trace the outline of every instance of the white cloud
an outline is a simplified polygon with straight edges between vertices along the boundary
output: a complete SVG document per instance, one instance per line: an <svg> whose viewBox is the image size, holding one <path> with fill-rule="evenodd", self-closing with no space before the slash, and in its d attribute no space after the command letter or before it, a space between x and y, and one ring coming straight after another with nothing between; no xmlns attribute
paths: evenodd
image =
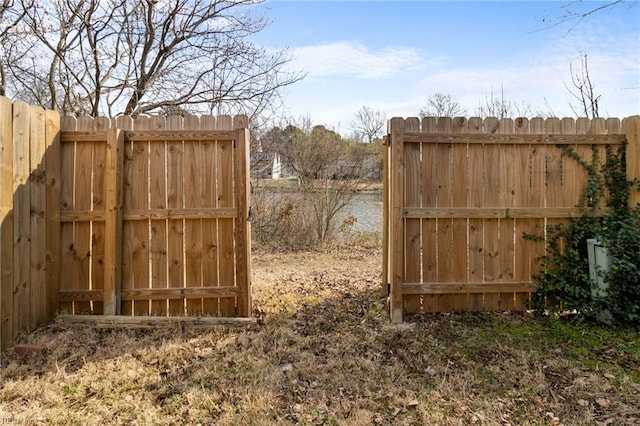
<svg viewBox="0 0 640 426"><path fill-rule="evenodd" d="M546 55L541 51L539 56L533 56L530 60L522 59L505 64L475 66L470 64L429 74L416 84L414 91L422 96L422 103L426 102L427 97L437 92L450 94L466 108L468 114L472 114L477 107L491 92L498 95L503 87L505 97L520 106L529 106L532 114L543 112L548 113L553 112L559 115L574 116L570 104L577 103L568 90L572 85L569 63L573 64L574 70L579 71L581 64L580 52L562 54L558 53ZM611 49L607 50L594 50L588 53L590 76L594 85L596 93L601 95L601 114L614 116L627 116L639 110L640 62L637 55L629 55L627 49Z"/></svg>
<svg viewBox="0 0 640 426"><path fill-rule="evenodd" d="M291 51L293 59L290 65L296 69L302 69L308 72L310 77L343 76L372 79L391 77L402 72L413 71L423 68L426 63L418 49L400 46L394 47L387 47L377 50L371 50L362 44L355 42L341 41L335 43L297 47Z"/></svg>

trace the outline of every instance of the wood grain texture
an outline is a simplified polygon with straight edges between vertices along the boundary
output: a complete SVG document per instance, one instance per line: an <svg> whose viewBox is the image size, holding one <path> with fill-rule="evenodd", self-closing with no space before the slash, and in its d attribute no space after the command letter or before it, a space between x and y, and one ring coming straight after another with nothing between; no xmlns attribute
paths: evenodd
<svg viewBox="0 0 640 426"><path fill-rule="evenodd" d="M0 96L0 351L12 347L14 340L14 308L13 285L14 252L13 237L14 228L13 201L13 106L8 98Z"/></svg>
<svg viewBox="0 0 640 426"><path fill-rule="evenodd" d="M30 248L30 281L31 285L29 329L34 329L45 324L47 320L47 290L46 261L47 247L46 238L47 234L46 229L47 224L46 219L47 212L46 199L46 170L45 166L46 136L46 128L45 111L38 107L31 107L29 124L30 156L29 164L30 172L29 182L30 200L30 214L31 238L29 242Z"/></svg>
<svg viewBox="0 0 640 426"><path fill-rule="evenodd" d="M105 156L105 202L106 218L104 226L105 233L104 244L104 298L103 312L106 316L119 314L121 310L120 295L122 285L123 229L122 211L123 203L123 179L122 172L124 165L124 134L118 129L109 130Z"/></svg>
<svg viewBox="0 0 640 426"><path fill-rule="evenodd" d="M14 339L18 330L30 331L31 303L31 252L30 248L31 228L30 212L31 208L30 189L30 124L31 106L21 102L16 102L13 107L13 185L12 189L13 195L13 244L14 248L13 267L13 288L14 306L13 313Z"/></svg>
<svg viewBox="0 0 640 426"><path fill-rule="evenodd" d="M403 120L403 149L397 151L402 161L393 160L395 149L392 136L388 174L389 202L384 267L388 269L387 276L403 274L405 283L419 277L423 281L443 284L440 291L422 293L418 290L407 293L403 287L404 312L425 312L471 310L507 310L528 308L531 298L531 285L535 274L539 272L539 259L544 251L544 245L525 240L523 234L543 231L545 226L582 216L577 207L585 172L562 156L561 146L569 145L584 159L590 160L592 148L603 151L605 145L618 146L623 139L620 120L545 119L441 118L424 117L418 127L416 118ZM404 187L400 216L393 216L394 201L393 190L402 178ZM398 220L402 225L403 253L394 250L393 229L398 227ZM465 287L448 295L445 289L453 283L479 285L466 294ZM499 286L503 283L526 283L525 287ZM608 212L603 207L596 214L603 215ZM401 128L400 119L396 119L396 128ZM404 257L402 263L397 260L398 254ZM421 268L415 267L417 258Z"/></svg>
<svg viewBox="0 0 640 426"><path fill-rule="evenodd" d="M403 205L404 173L403 155L404 151L404 120L401 118L392 118L391 123L391 205L390 218L391 224L390 235L391 249L393 253L391 272L390 314L392 323L401 323L403 318L403 304L402 281L404 273L404 254L402 212Z"/></svg>
<svg viewBox="0 0 640 426"><path fill-rule="evenodd" d="M170 218L167 223L167 247L168 269L168 287L184 288L184 270L185 266L184 249L184 218ZM184 194L183 190L184 168L184 141L167 141L167 209L184 209ZM185 311L184 301L169 300L167 313L171 316L184 315ZM168 117L167 122L167 130L178 131L183 130L183 117Z"/></svg>
<svg viewBox="0 0 640 426"><path fill-rule="evenodd" d="M150 233L150 240L149 244L151 270L150 275L152 289L165 289L168 285L167 230L167 218L152 218L149 214L150 209L165 210L167 206L167 189L166 180L167 172L166 167L167 141L161 140L150 142L150 167L149 171L150 181L150 193L149 208L145 213L149 219ZM150 315L163 316L167 314L168 300L152 300L150 308ZM158 115L150 118L149 128L154 131L161 131L166 129L166 118Z"/></svg>
<svg viewBox="0 0 640 426"><path fill-rule="evenodd" d="M216 179L217 187L217 207L224 208L234 207L235 199L234 186L235 164L234 166L235 149L233 140L217 140L217 157L219 162ZM234 244L234 237L236 221L229 219L218 219L218 233L219 279L218 286L237 285L235 280L236 262L237 261ZM229 298L220 299L220 316L236 316L236 300ZM217 118L217 130L233 130L233 121L231 116L221 116Z"/></svg>
<svg viewBox="0 0 640 426"><path fill-rule="evenodd" d="M236 147L235 170L234 180L235 184L236 206L239 212L236 222L236 284L238 288L237 305L237 315L247 317L252 314L251 279L251 224L249 218L251 204L249 187L250 171L250 135L248 129L248 123L241 123L235 122L233 126L237 128Z"/></svg>
<svg viewBox="0 0 640 426"><path fill-rule="evenodd" d="M418 218L414 219L404 219L405 268L403 282L411 282L420 281L422 277L422 259L421 219ZM404 152L405 177L404 182L404 205L408 207L419 207L422 203L422 189L421 144L414 144L405 147ZM421 301L419 296L410 295L403 298L403 302L405 313L421 312ZM419 131L420 127L420 123L417 118L405 120L405 131Z"/></svg>

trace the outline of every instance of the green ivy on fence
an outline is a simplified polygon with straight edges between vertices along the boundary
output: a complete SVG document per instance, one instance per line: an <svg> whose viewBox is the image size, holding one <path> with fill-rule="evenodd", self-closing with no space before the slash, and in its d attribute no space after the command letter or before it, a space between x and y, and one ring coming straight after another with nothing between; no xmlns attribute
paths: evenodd
<svg viewBox="0 0 640 426"><path fill-rule="evenodd" d="M592 159L586 162L570 146L560 145L565 157L573 159L587 171L587 181L580 202L582 217L574 219L567 223L547 227L547 250L541 260L543 272L536 277L536 288L533 307L546 310L549 306L565 311L576 311L586 315L593 315L600 312L609 312L611 321L618 324L640 324L640 206L628 207L630 191L640 190L639 181L629 181L627 177L625 156L627 144L625 140L616 152L610 147L606 147L606 161L601 165L600 152L594 148ZM601 272L608 287L603 295L591 291L595 285L590 278L586 241L593 237L607 248L610 259L610 270ZM544 237L540 235L526 234L526 239L544 242Z"/></svg>

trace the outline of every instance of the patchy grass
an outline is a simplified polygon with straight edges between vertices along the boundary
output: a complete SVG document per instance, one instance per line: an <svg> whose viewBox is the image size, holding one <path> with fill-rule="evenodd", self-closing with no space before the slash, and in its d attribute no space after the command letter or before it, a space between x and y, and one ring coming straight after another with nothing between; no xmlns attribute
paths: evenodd
<svg viewBox="0 0 640 426"><path fill-rule="evenodd" d="M306 253L256 254L254 261L254 298L260 325L240 329L222 328L204 331L177 327L151 331L68 328L55 323L22 339L28 343L41 343L57 336L57 343L40 357L23 359L10 352L3 353L0 398L0 422L8 419L66 425L104 424L327 425L468 425L564 425L636 424L640 423L640 341L637 329L617 330L586 323L575 317L539 318L526 314L485 313L411 316L399 327L387 321L379 280L380 251L355 247Z"/></svg>

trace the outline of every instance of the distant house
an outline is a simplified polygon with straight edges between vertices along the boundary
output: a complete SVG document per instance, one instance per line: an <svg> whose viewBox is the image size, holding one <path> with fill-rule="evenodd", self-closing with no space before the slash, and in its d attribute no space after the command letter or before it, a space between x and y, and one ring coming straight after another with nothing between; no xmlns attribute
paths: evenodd
<svg viewBox="0 0 640 426"><path fill-rule="evenodd" d="M273 179L278 179L283 177L283 169L281 159L279 153L267 152L252 152L250 161L251 175L252 178Z"/></svg>
<svg viewBox="0 0 640 426"><path fill-rule="evenodd" d="M278 179L282 177L282 164L281 159L279 154L275 153L273 157L272 166L272 170L271 174L272 179Z"/></svg>

